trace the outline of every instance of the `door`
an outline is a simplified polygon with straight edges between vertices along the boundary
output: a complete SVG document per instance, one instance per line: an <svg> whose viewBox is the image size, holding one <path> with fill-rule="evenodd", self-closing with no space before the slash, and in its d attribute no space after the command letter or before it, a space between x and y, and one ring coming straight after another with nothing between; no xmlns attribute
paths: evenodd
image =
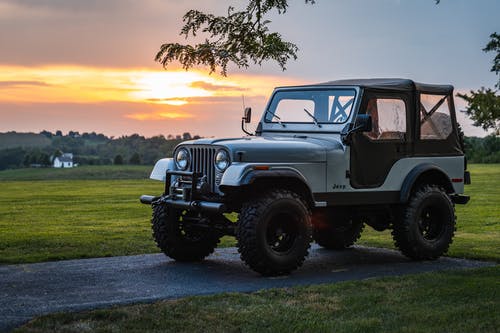
<svg viewBox="0 0 500 333"><path fill-rule="evenodd" d="M350 175L351 186L355 188L372 188L381 186L385 180L394 163L408 154L408 138L409 128L408 124L409 108L408 96L402 93L401 95L377 93L366 93L361 107L359 113L371 115L372 121L372 132L358 132L353 135L350 150L351 152Z"/></svg>

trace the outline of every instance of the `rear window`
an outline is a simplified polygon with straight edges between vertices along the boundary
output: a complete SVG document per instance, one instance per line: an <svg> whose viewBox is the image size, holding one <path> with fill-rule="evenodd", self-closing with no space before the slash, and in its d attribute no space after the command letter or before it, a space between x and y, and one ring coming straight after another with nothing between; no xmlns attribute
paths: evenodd
<svg viewBox="0 0 500 333"><path fill-rule="evenodd" d="M444 140L452 133L452 125L449 106L449 96L443 95L420 94L420 140Z"/></svg>

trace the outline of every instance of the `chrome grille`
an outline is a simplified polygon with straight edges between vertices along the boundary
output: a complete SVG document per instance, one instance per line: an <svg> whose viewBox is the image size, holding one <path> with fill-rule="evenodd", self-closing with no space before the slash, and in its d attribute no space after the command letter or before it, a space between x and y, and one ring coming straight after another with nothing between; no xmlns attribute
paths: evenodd
<svg viewBox="0 0 500 333"><path fill-rule="evenodd" d="M210 187L213 192L217 192L216 187L215 170L214 163L214 159L217 148L211 147L188 147L191 155L191 159L190 171L203 174L207 177L207 181Z"/></svg>

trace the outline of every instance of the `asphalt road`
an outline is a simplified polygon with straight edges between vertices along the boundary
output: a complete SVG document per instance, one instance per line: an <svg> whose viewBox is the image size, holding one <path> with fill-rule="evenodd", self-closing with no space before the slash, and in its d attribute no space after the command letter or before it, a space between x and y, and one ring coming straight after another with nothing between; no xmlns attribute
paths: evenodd
<svg viewBox="0 0 500 333"><path fill-rule="evenodd" d="M391 250L357 246L346 251L328 251L314 245L303 267L288 276L269 278L262 277L249 269L241 262L235 248L217 249L215 253L202 263L177 263L160 254L76 260L30 264L0 266L0 331L8 331L39 315L53 312L85 310L113 305L152 301L194 295L211 294L225 292L249 292L263 289L336 282L382 276L401 275L421 272L473 268L494 265L491 263L445 257L435 261L414 262L407 259L398 252Z"/></svg>

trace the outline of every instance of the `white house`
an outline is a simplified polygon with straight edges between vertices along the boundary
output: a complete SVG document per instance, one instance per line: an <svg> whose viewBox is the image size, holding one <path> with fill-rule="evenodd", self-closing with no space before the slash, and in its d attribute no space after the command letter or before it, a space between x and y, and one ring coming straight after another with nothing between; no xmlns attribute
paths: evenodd
<svg viewBox="0 0 500 333"><path fill-rule="evenodd" d="M53 161L53 167L56 168L71 168L74 166L73 161L73 154L71 153L65 153L58 157L55 157Z"/></svg>

